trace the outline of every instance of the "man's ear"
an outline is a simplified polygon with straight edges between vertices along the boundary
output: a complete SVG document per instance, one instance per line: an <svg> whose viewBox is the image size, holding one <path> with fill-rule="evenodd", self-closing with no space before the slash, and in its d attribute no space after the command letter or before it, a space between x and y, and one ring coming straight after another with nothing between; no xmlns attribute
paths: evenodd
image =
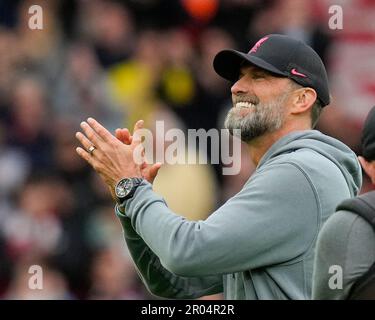
<svg viewBox="0 0 375 320"><path fill-rule="evenodd" d="M363 169L370 178L373 184L375 184L375 161L370 161L372 162L367 161L364 157L360 156L359 155L358 159Z"/></svg>
<svg viewBox="0 0 375 320"><path fill-rule="evenodd" d="M317 98L317 94L315 90L311 88L307 87L302 88L298 89L293 93L293 97L291 113L296 115L307 111L311 109Z"/></svg>

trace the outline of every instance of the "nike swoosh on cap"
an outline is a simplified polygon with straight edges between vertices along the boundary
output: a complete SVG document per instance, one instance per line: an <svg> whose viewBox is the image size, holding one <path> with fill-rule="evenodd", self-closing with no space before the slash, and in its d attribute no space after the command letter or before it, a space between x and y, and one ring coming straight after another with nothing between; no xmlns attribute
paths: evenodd
<svg viewBox="0 0 375 320"><path fill-rule="evenodd" d="M297 68L293 68L291 71L291 74L302 77L308 77L304 74L300 73L295 69Z"/></svg>

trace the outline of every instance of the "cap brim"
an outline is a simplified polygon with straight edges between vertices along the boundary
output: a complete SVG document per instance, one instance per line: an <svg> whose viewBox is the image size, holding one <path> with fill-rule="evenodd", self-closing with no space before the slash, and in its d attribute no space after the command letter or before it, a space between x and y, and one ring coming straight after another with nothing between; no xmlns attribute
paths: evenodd
<svg viewBox="0 0 375 320"><path fill-rule="evenodd" d="M215 57L213 63L213 67L217 74L226 79L232 81L236 81L238 80L241 64L245 61L260 68L268 71L275 74L283 76L287 76L288 75L279 70L275 67L263 60L259 58L249 54L244 53L234 50L223 50L218 53Z"/></svg>

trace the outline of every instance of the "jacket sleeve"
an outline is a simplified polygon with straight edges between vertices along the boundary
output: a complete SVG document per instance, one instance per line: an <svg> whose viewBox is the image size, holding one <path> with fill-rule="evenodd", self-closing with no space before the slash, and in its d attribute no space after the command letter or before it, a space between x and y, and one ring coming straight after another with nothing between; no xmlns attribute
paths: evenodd
<svg viewBox="0 0 375 320"><path fill-rule="evenodd" d="M375 235L371 225L362 218L352 212L346 211L338 211L331 216L323 226L317 240L313 279L313 286L312 299L337 300L347 299L349 292L356 280L360 278L371 266L375 260Z"/></svg>
<svg viewBox="0 0 375 320"><path fill-rule="evenodd" d="M300 256L312 245L317 231L317 205L313 190L305 176L295 165L287 163L270 166L254 175L239 193L228 201L204 221L189 221L171 212L161 197L152 191L151 184L145 183L138 187L133 198L125 203L125 213L134 229L153 253L160 259L161 266L174 274L186 277L201 277L226 274L287 262Z"/></svg>
<svg viewBox="0 0 375 320"><path fill-rule="evenodd" d="M123 228L126 242L130 253L135 263L138 274L149 291L154 295L166 298L185 299L192 299L207 295L219 293L223 291L223 283L222 276L190 277L186 277L178 276L167 270L162 266L159 259L145 243L135 231L131 225L130 219L123 215L116 206L116 214L119 218Z"/></svg>

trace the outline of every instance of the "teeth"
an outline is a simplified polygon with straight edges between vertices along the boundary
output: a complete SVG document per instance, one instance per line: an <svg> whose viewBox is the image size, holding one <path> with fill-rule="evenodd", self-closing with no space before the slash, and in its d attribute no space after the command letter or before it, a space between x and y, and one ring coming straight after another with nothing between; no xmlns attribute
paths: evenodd
<svg viewBox="0 0 375 320"><path fill-rule="evenodd" d="M246 108L255 107L255 105L251 103L247 102L238 102L237 104L236 102L236 107L239 108Z"/></svg>

